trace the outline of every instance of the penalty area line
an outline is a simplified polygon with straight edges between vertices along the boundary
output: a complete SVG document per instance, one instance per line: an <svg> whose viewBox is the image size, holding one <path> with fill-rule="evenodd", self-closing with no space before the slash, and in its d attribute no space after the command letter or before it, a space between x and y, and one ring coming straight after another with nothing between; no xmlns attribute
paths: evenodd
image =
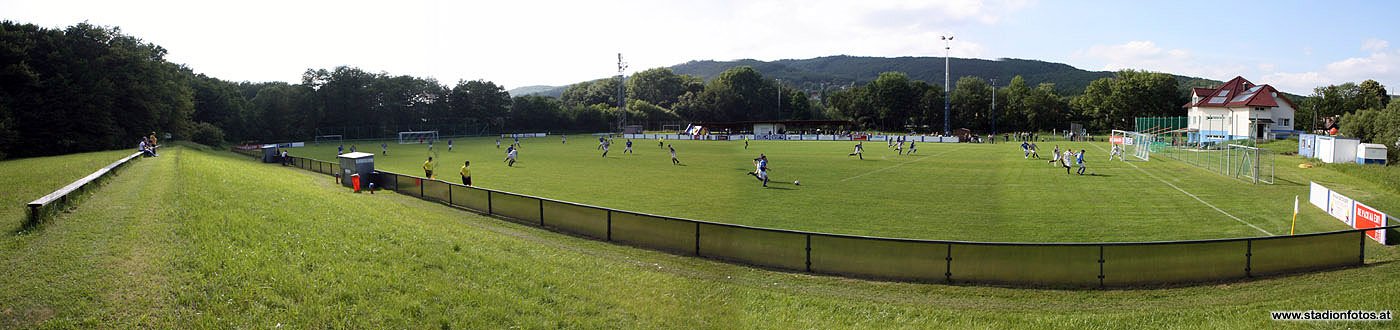
<svg viewBox="0 0 1400 330"><path fill-rule="evenodd" d="M1251 223L1245 221L1221 209L1210 203L1187 191L1148 172L1142 169L1132 162L1125 162L1140 172L1156 180L1165 184L1186 195L1224 215L1242 224L1244 224L1261 232L1267 235L1274 236L1271 232L1265 230ZM1096 144L1094 146L1102 151L1108 152L1106 150Z"/></svg>

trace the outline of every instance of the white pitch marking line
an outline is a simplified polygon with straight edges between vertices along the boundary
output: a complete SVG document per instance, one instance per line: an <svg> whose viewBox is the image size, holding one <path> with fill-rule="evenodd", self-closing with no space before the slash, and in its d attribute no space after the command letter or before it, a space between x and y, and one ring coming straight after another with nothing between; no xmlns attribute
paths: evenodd
<svg viewBox="0 0 1400 330"><path fill-rule="evenodd" d="M1227 216L1228 217L1268 235L1273 236L1273 234L1255 225L1245 221L1221 209L1191 193L1188 192L1183 189L1152 174L1142 169L1131 162L1125 162L1137 170L1148 176L1173 188L1209 207ZM1096 144L1094 146L1102 151L1109 152Z"/></svg>
<svg viewBox="0 0 1400 330"><path fill-rule="evenodd" d="M905 165L923 160L928 159L954 151L960 149L960 147L956 147L958 148L953 148L940 153L938 153L917 159L908 161L895 165L871 171L861 174L840 180L840 182L844 182L861 177L872 174L895 168Z"/></svg>

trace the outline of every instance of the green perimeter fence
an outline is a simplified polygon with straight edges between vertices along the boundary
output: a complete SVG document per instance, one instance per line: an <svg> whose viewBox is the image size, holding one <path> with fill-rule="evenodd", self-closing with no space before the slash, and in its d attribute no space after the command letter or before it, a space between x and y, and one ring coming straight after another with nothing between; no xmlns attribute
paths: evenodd
<svg viewBox="0 0 1400 330"><path fill-rule="evenodd" d="M1353 230L1285 236L1185 241L1114 243L1003 243L906 239L833 234L755 227L686 219L619 210L469 186L389 172L377 172L380 188L525 224L579 236L679 254L705 257L782 270L865 278L944 283L974 283L1045 287L1122 287L1200 283L1364 265L1367 239L1362 230ZM290 162L297 167L323 173L334 173L336 166L329 162L296 157Z"/></svg>

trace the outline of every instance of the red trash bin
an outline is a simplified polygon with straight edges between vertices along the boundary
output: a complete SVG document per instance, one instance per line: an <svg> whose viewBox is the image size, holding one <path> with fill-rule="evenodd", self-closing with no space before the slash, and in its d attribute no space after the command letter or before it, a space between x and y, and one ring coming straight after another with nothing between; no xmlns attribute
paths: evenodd
<svg viewBox="0 0 1400 330"><path fill-rule="evenodd" d="M361 185L360 176L357 174L352 174L351 178L353 189L353 191L357 193L361 191Z"/></svg>

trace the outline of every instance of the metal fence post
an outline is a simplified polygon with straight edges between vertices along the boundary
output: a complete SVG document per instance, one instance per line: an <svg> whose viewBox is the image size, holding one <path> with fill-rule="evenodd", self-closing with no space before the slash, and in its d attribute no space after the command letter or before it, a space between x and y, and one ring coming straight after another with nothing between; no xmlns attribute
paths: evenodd
<svg viewBox="0 0 1400 330"><path fill-rule="evenodd" d="M612 209L607 209L607 220L606 237L608 241L612 241L612 215L613 213Z"/></svg>
<svg viewBox="0 0 1400 330"><path fill-rule="evenodd" d="M1099 272L1097 277L1099 281L1099 286L1102 287L1104 286L1104 281L1105 277L1104 272L1104 266L1105 260L1104 255L1105 245L1099 245L1099 257L1097 261L1099 268Z"/></svg>
<svg viewBox="0 0 1400 330"><path fill-rule="evenodd" d="M948 242L945 257L945 282L952 283L951 271L952 249L952 244Z"/></svg>
<svg viewBox="0 0 1400 330"><path fill-rule="evenodd" d="M695 221L695 255L699 256L701 255L700 250L700 223Z"/></svg>
<svg viewBox="0 0 1400 330"><path fill-rule="evenodd" d="M542 227L546 226L545 225L544 214L544 200L542 199L537 199L539 203L539 225Z"/></svg>
<svg viewBox="0 0 1400 330"><path fill-rule="evenodd" d="M1253 240L1251 238L1250 240L1246 240L1247 244L1246 245L1246 265L1245 269L1246 277L1253 277L1252 272L1252 244Z"/></svg>
<svg viewBox="0 0 1400 330"><path fill-rule="evenodd" d="M488 190L487 189L488 203L487 215L492 215L494 214L493 209L492 194L493 196L492 191Z"/></svg>
<svg viewBox="0 0 1400 330"><path fill-rule="evenodd" d="M805 251L806 259L805 263L806 267L806 272L812 272L811 264L812 266L811 258L812 242L811 244L812 239L812 235L807 233L806 238L806 246Z"/></svg>

